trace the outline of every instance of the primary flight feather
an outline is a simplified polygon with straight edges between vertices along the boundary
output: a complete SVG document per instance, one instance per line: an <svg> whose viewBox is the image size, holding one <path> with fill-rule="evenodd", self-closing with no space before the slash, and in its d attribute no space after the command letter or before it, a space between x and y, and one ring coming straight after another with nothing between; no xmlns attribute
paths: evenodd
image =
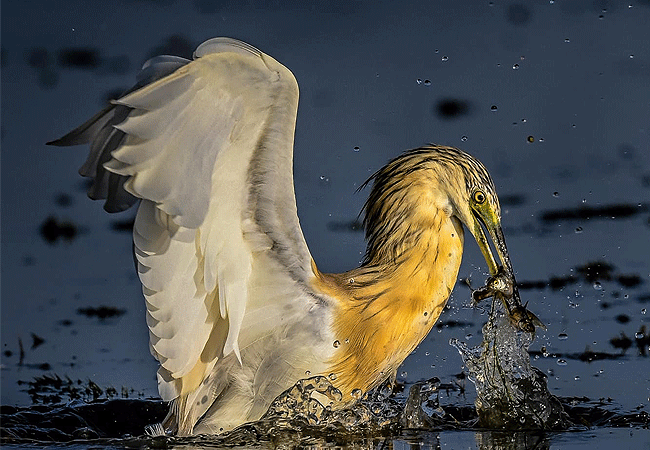
<svg viewBox="0 0 650 450"><path fill-rule="evenodd" d="M161 398L172 403L163 429L178 434L219 433L260 417L277 395L308 375L328 375L342 392L344 405L386 380L430 331L443 309L456 280L462 254L464 223L477 240L493 276L500 270L489 244L490 237L508 276L514 280L500 224L500 208L492 180L481 163L457 148L425 146L396 157L372 177L373 186L364 210L368 250L362 266L342 274L323 274L317 269L304 240L297 216L292 170L293 143L298 101L298 86L291 72L271 57L245 43L229 38L214 38L197 47L193 61L175 57L156 57L144 66L135 87L76 130L49 144L65 146L89 143L91 152L80 173L93 179L90 198L104 199L107 212L121 211L140 201L133 231L137 268L145 297L152 355L159 361L158 385Z"/></svg>

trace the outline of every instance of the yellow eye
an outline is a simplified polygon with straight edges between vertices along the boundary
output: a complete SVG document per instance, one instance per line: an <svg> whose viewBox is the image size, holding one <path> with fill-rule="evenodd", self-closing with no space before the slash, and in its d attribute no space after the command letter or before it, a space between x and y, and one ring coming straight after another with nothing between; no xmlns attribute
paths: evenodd
<svg viewBox="0 0 650 450"><path fill-rule="evenodd" d="M486 195L480 190L478 190L474 192L473 196L473 200L478 204L483 204L486 200Z"/></svg>

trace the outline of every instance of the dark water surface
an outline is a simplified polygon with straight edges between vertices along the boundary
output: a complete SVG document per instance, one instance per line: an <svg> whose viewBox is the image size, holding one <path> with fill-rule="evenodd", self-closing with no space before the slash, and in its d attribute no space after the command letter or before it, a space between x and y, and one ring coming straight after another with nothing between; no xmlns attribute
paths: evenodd
<svg viewBox="0 0 650 450"><path fill-rule="evenodd" d="M161 52L189 57L197 44L213 36L229 36L248 41L292 69L301 88L295 150L295 180L298 208L305 237L321 270L339 272L357 265L365 248L356 218L366 193L354 193L370 174L400 152L429 142L457 146L481 159L492 174L501 199L504 230L523 300L547 327L530 345L531 363L546 375L549 391L587 416L605 414L569 432L502 434L446 424L412 432L404 429L349 438L335 433L332 441L306 432L259 442L259 447L302 445L376 448L543 448L650 448L646 417L650 409L650 31L650 3L645 0L618 2L603 0L409 2L366 1L344 2L299 1L119 0L112 2L70 0L66 2L3 2L1 37L2 116L0 359L3 447L41 446L11 436L48 432L47 447L219 447L227 444L218 440L151 440L131 438L163 408L156 400L155 361L149 356L143 301L133 267L130 237L132 212L111 216L85 197L86 184L76 175L87 149L51 149L43 145L84 121L131 84L139 67L148 58ZM440 378L440 409L472 414L475 392L459 354L448 342L453 338L478 346L489 306L472 307L466 283L459 283L440 322L398 371L398 382L407 388L423 379ZM468 239L459 276L476 288L484 282L486 269L476 245ZM101 424L121 420L109 434Z"/></svg>

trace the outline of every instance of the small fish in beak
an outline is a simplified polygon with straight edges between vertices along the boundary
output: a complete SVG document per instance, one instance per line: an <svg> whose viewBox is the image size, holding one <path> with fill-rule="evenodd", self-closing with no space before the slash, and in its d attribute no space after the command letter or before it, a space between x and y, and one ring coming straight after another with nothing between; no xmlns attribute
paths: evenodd
<svg viewBox="0 0 650 450"><path fill-rule="evenodd" d="M477 289L472 291L472 300L475 305L486 298L491 297L498 299L503 303L509 318L514 327L521 331L535 333L535 327L546 329L545 325L531 312L526 308L527 304L522 305L513 277L504 270L503 266L499 266L497 273L487 279L485 285Z"/></svg>

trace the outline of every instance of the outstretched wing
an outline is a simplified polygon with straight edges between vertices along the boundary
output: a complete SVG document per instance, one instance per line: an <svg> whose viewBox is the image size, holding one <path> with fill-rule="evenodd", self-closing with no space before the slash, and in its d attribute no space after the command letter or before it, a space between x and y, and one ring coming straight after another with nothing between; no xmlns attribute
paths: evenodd
<svg viewBox="0 0 650 450"><path fill-rule="evenodd" d="M269 56L242 42L225 38L208 40L196 49L194 62L166 56L146 64L137 86L79 128L51 144L60 145L90 144L91 152L80 173L95 179L89 195L93 198L106 198L105 208L111 212L126 209L141 199L134 227L134 239L138 270L146 300L151 352L160 361L159 388L162 399L171 400L196 389L218 360L232 352L240 359L241 326L246 310L251 264L255 252L270 252L292 288L305 289L313 274L310 255L297 219L292 172L293 141L299 89L291 72Z"/></svg>

